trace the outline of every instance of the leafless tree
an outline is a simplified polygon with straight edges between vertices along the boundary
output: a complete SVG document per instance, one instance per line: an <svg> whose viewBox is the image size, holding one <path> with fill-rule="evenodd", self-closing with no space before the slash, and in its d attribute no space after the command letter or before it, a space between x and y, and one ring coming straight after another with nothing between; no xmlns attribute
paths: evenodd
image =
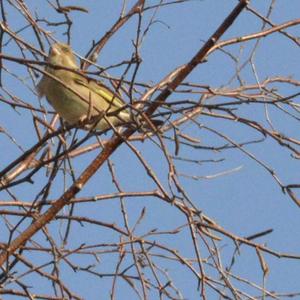
<svg viewBox="0 0 300 300"><path fill-rule="evenodd" d="M120 0L115 7L119 17L104 35L96 34L96 41L86 41L86 55L80 56L82 72L103 82L121 93L132 113L141 115L151 129L138 131L136 126L113 128L105 133L84 130L79 126L66 125L45 102L37 101L35 87L43 73L49 46L63 36L68 43L75 39L72 34L80 14L91 14L87 6L65 5L61 0L50 1L1 0L0 64L1 162L0 180L1 252L0 294L7 299L90 299L92 294L97 299L185 299L189 297L208 299L281 299L285 297L298 298L300 291L268 288L268 277L278 260L299 263L300 253L291 253L284 243L281 248L268 246L267 242L272 243L273 227L266 221L260 231L254 225L252 234L246 237L223 225L223 220L208 212L203 199L211 202L209 191L221 189L220 185L233 173L238 174L242 168L235 163L248 161L268 190L280 187L273 192L274 198L284 195L296 210L300 205L297 190L300 186L295 175L280 168L270 153L270 161L265 151L273 150L283 166L295 165L299 157L300 141L293 129L299 125L299 81L288 72L277 73L262 79L257 72L261 57L269 57L270 65L276 63L271 55L261 51L267 45L281 48L284 56L291 57L299 50L300 41L298 37L300 20L291 18L281 23L272 22L272 16L278 1L269 1L267 14L262 14L249 0L227 1L232 7L224 18L213 22L217 25L185 64L178 63L172 72L156 74L158 81L153 84L139 76L143 60L141 46L157 22L167 26L159 14L177 7L188 8L193 1L185 0L136 1L129 4ZM130 58L105 67L98 65L98 57L118 33L123 36L128 24L134 24L135 38L132 43L133 50ZM222 84L193 77L194 71L213 68L215 73L226 67L229 75ZM253 21L253 31L232 37L228 32L236 27L245 14ZM163 125L157 129L151 122L152 116L163 120ZM242 191L249 188L237 180L234 191ZM240 273L235 271L236 265L243 265L249 272ZM239 219L236 208L230 218ZM201 41L201 32L191 28ZM228 186L226 198L233 197ZM221 5L219 1L208 0L216 6ZM248 263L249 254L255 263ZM161 64L158 56L154 64ZM106 214L113 210L113 217ZM181 47L189 48L189 42ZM199 10L199 19L204 17ZM262 205L262 209L272 209Z"/></svg>

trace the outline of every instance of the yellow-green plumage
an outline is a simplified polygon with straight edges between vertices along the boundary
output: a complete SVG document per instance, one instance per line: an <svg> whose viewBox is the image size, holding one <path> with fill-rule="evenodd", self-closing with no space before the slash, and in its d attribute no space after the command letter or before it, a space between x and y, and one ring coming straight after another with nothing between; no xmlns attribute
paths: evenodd
<svg viewBox="0 0 300 300"><path fill-rule="evenodd" d="M110 128L110 123L116 126L131 121L130 113L125 108L125 103L114 93L104 86L93 80L89 79L82 75L59 67L59 66L77 70L79 69L74 55L71 48L67 45L59 43L55 43L50 49L48 59L49 63L58 67L54 68L48 65L44 70L52 76L44 75L37 86L37 90L40 97L45 96L55 110L67 123L72 125L87 118L110 114L106 117L109 121L108 123L103 116L94 128L102 130ZM116 110L116 114L112 113ZM57 78L56 81L53 77Z"/></svg>

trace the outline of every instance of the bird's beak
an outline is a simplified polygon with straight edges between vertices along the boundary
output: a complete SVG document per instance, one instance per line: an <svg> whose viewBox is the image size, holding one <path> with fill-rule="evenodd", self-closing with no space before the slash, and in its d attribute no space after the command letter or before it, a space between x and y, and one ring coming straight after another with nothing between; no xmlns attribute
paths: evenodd
<svg viewBox="0 0 300 300"><path fill-rule="evenodd" d="M59 49L56 48L58 47L53 46L50 48L50 52L49 55L51 56L55 56L60 54Z"/></svg>

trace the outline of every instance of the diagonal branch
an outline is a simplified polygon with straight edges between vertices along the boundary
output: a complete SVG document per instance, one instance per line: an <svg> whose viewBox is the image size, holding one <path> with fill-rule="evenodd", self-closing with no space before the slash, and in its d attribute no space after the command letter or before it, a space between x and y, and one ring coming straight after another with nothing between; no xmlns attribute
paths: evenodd
<svg viewBox="0 0 300 300"><path fill-rule="evenodd" d="M102 151L95 159L83 172L70 188L57 200L52 205L45 213L37 217L34 223L27 228L0 253L0 265L2 266L10 256L12 254L17 250L30 238L52 220L54 219L57 214L64 206L69 204L71 200L84 186L88 181L119 146L136 131L133 129L127 129L124 133L115 135L111 140L109 140ZM240 0L239 2L233 10L215 32L192 59L186 64L178 69L177 73L171 72L172 80L170 80L167 86L156 98L154 102L146 112L148 116L152 114L193 70L197 65L201 63L209 51L224 33L232 24L238 16L247 5L248 1L246 0Z"/></svg>
<svg viewBox="0 0 300 300"><path fill-rule="evenodd" d="M97 42L95 44L92 48L87 55L87 60L82 63L82 69L86 69L90 66L93 59L94 55L98 55L104 46L114 33L118 30L134 15L139 13L142 9L144 5L145 1L146 0L140 0L136 2L136 3L130 10L126 15L120 17L117 21L107 33Z"/></svg>

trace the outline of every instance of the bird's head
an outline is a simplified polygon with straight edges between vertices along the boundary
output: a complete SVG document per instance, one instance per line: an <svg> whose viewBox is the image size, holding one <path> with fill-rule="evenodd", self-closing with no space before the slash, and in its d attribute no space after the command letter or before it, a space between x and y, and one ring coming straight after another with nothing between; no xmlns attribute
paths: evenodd
<svg viewBox="0 0 300 300"><path fill-rule="evenodd" d="M77 69L78 67L77 63L76 62L76 58L70 46L62 43L56 43L52 45L50 49L48 58L48 62L54 65L60 65L69 68Z"/></svg>

